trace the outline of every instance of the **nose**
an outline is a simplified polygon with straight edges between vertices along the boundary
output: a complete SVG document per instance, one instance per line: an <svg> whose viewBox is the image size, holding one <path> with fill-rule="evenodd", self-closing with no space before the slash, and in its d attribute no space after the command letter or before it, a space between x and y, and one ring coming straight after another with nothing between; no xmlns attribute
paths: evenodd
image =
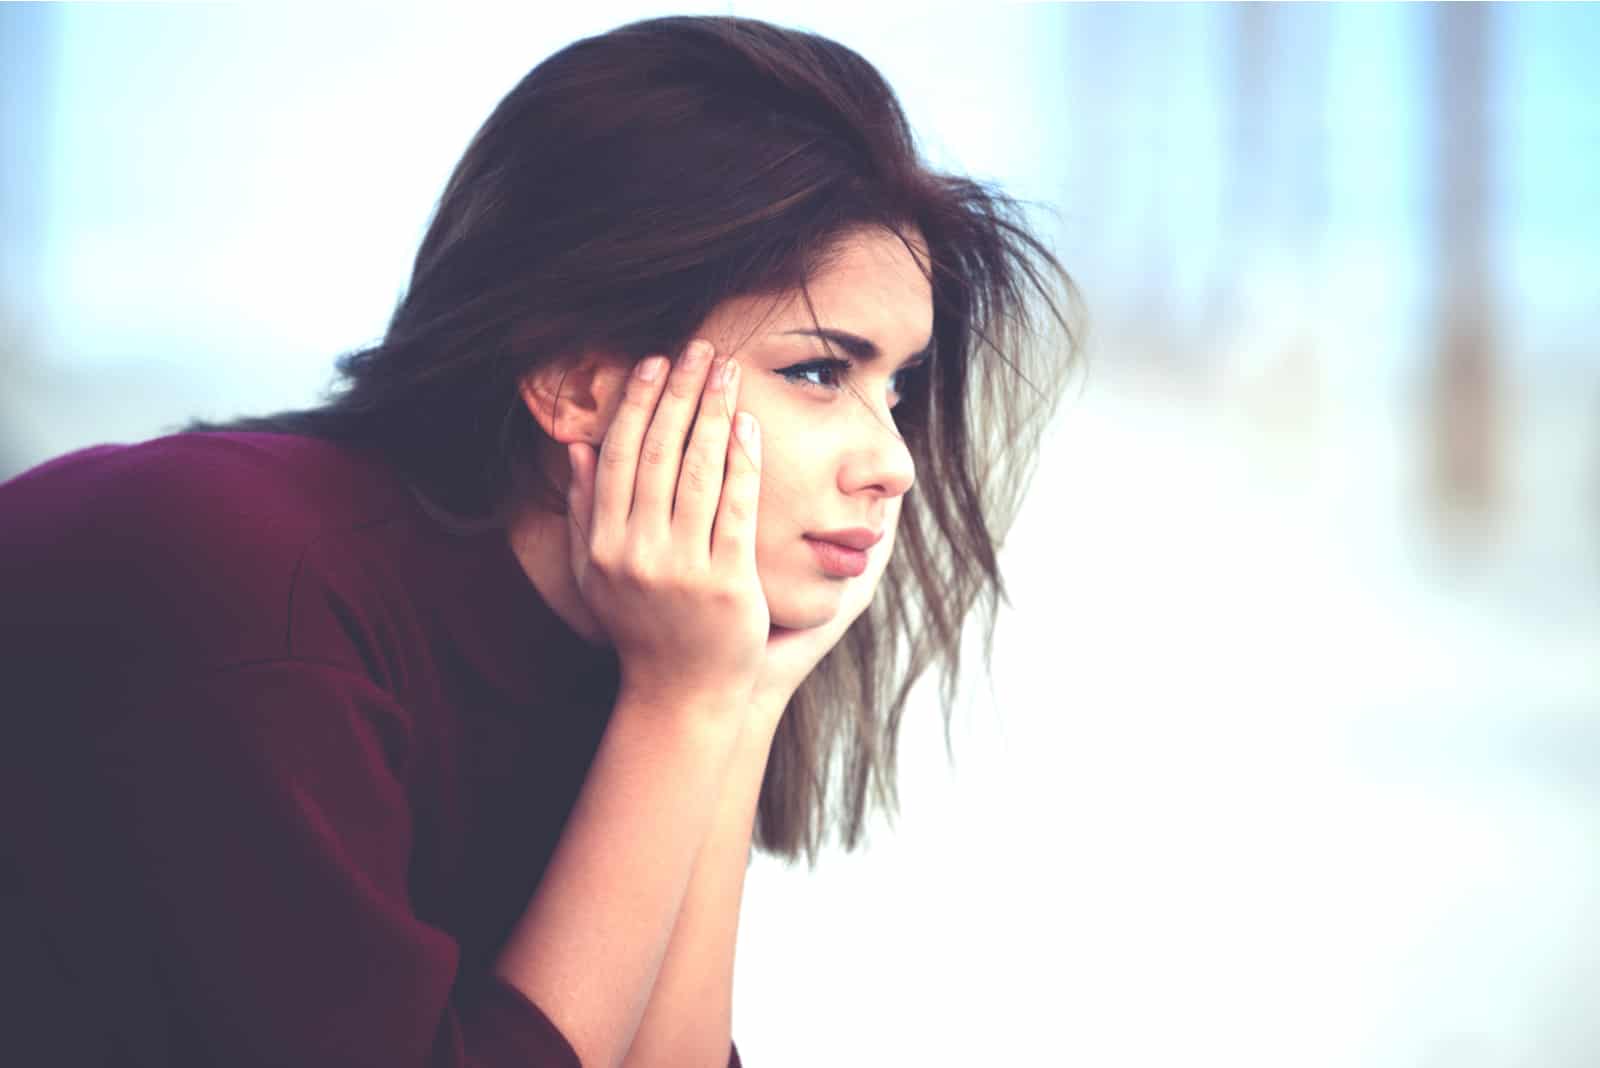
<svg viewBox="0 0 1600 1068"><path fill-rule="evenodd" d="M870 494L885 498L894 498L905 494L914 482L915 466L910 452L896 427L891 412L861 406L848 431L851 445L844 451L839 474L839 489L847 495Z"/></svg>

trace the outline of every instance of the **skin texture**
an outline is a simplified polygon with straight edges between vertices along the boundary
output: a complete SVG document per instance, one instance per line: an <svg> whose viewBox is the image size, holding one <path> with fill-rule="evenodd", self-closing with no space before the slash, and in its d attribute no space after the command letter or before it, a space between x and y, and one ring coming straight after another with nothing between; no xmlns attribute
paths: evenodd
<svg viewBox="0 0 1600 1068"><path fill-rule="evenodd" d="M694 334L740 364L736 408L755 414L761 429L762 479L757 518L756 565L778 643L806 644L815 657L806 671L827 649L814 649L826 636L835 641L870 601L892 549L902 498L914 482L913 460L892 424L896 371L908 356L923 350L932 329L931 289L918 264L898 238L884 231L858 231L841 244L840 256L810 282L815 325L798 291L778 298L738 298L718 306ZM562 379L562 368L544 367L524 381L523 400L552 441L546 469L565 487L572 473L565 453L565 444L579 442L598 448L620 401L632 364L602 354L587 354ZM569 532L564 518L527 507L513 511L508 540L529 577L555 611L579 633L598 645L606 640L601 627L586 607L571 574ZM805 534L858 526L884 531L883 539L869 551L869 567L862 576L840 579L823 572ZM788 330L841 329L873 341L884 355L843 372L814 372L785 379L777 371L830 353L814 337L784 336ZM771 679L770 696L797 678ZM838 345L832 355L849 358ZM797 631L815 632L808 642Z"/></svg>

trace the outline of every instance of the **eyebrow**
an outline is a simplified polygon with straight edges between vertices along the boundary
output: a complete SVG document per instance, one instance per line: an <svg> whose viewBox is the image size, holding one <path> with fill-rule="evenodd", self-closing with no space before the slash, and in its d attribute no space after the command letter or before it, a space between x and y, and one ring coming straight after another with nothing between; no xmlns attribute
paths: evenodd
<svg viewBox="0 0 1600 1068"><path fill-rule="evenodd" d="M879 359L882 354L877 345L868 339L852 333L835 329L822 329L818 330L793 330L784 332L785 336L794 335L821 338L842 348L854 358L864 363L870 363ZM933 346L933 337L918 351L906 357L904 363L908 364L930 357Z"/></svg>

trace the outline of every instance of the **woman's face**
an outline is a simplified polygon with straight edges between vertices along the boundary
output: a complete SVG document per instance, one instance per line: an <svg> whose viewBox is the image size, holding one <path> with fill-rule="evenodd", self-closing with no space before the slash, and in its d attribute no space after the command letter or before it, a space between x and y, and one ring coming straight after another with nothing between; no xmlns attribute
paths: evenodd
<svg viewBox="0 0 1600 1068"><path fill-rule="evenodd" d="M840 255L809 284L814 320L799 292L782 298L740 298L721 305L696 331L742 365L737 405L757 417L762 437L762 480L757 522L757 565L773 624L804 629L823 625L842 610L859 611L871 597L891 553L902 499L914 480L913 459L895 427L893 413L908 364L925 357L933 327L930 284L904 243L890 232L861 231L842 246ZM854 576L817 548L818 535L861 529L882 536L868 549L865 570ZM818 329L835 333L825 348Z"/></svg>
<svg viewBox="0 0 1600 1068"><path fill-rule="evenodd" d="M756 416L761 430L762 474L757 521L757 566L773 625L795 629L823 626L845 611L852 620L870 601L892 551L902 499L915 478L912 459L894 424L893 412L908 366L924 358L932 334L932 297L929 282L901 239L886 231L863 229L841 244L831 264L811 279L809 290L815 321L801 293L731 300L719 306L694 333L740 363L737 407ZM633 365L600 360L573 395L561 390L558 368L545 368L532 379L527 402L559 449L572 440L598 446L619 404ZM514 524L513 538L530 576L565 619L590 638L599 633L576 592L564 547L522 533L550 521L535 517L530 525ZM880 537L852 567L817 546L820 537L843 531L867 532ZM550 474L563 483L569 475L564 457L550 460ZM919 234L908 234L921 257L925 255ZM816 332L832 331L827 349ZM552 523L565 538L565 520Z"/></svg>

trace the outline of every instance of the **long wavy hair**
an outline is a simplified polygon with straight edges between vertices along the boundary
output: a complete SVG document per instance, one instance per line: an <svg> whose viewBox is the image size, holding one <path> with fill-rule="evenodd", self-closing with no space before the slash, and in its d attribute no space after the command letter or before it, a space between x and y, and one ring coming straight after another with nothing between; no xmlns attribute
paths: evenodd
<svg viewBox="0 0 1600 1068"><path fill-rule="evenodd" d="M1040 440L1075 366L1077 291L1061 263L1030 229L1021 204L990 185L933 170L922 160L898 99L875 68L856 52L821 36L737 17L670 17L638 21L577 41L535 66L492 111L453 171L417 253L409 285L381 341L339 357L333 387L319 406L220 423L192 422L185 431L258 430L307 435L357 445L387 458L435 513L466 527L495 524L514 494L532 494L550 512L565 510L564 494L532 459L549 440L519 398L518 384L532 369L591 350L632 358L680 350L715 307L732 298L802 292L846 236L865 227L923 239L934 308L932 360L902 378L894 421L916 465L917 481L902 503L896 546L873 602L795 694L774 739L756 818L755 847L793 862L803 852L813 867L831 827L853 852L877 803L891 820L898 810L895 749L908 694L929 666L939 664L947 752L967 618L981 609L987 666L999 604L1008 600L996 557L1032 476Z"/></svg>

